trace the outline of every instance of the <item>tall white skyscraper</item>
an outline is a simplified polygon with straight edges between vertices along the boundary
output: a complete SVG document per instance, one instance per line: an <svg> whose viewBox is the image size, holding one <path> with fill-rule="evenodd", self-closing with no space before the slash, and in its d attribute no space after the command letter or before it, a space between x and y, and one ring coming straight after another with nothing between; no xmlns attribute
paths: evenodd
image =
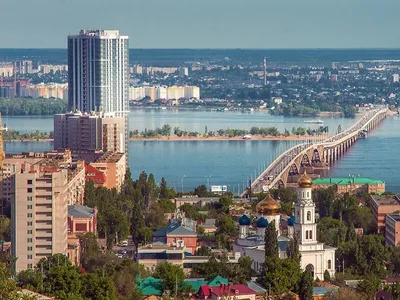
<svg viewBox="0 0 400 300"><path fill-rule="evenodd" d="M129 54L128 37L120 35L118 30L81 30L79 35L72 35L68 36L68 62L69 78L68 82L69 90L69 98L68 103L71 110L79 110L83 112L97 111L110 112L122 112L127 110L128 106Z"/></svg>
<svg viewBox="0 0 400 300"><path fill-rule="evenodd" d="M68 106L71 111L78 110L82 112L100 111L106 113L113 113L117 116L121 117L125 117L125 148L127 151L128 123L127 115L129 96L129 55L128 36L121 36L118 30L81 30L78 35L72 35L68 36L68 70L69 74L68 85Z"/></svg>

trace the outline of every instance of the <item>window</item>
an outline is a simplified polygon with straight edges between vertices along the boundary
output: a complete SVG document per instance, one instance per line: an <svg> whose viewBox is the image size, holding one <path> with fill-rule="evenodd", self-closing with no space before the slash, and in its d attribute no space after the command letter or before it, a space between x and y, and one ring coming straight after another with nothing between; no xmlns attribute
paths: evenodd
<svg viewBox="0 0 400 300"><path fill-rule="evenodd" d="M32 209L33 208L32 205L27 205L27 209Z"/></svg>
<svg viewBox="0 0 400 300"><path fill-rule="evenodd" d="M32 234L32 230L28 230L27 233L28 234Z"/></svg>
<svg viewBox="0 0 400 300"><path fill-rule="evenodd" d="M32 180L27 180L27 184L32 184Z"/></svg>
<svg viewBox="0 0 400 300"><path fill-rule="evenodd" d="M309 233L310 239L312 239L312 230L310 230Z"/></svg>
<svg viewBox="0 0 400 300"><path fill-rule="evenodd" d="M306 231L306 239L310 238L308 236L308 231Z"/></svg>
<svg viewBox="0 0 400 300"><path fill-rule="evenodd" d="M28 264L27 267L27 269L32 269L33 268L33 264Z"/></svg>
<svg viewBox="0 0 400 300"><path fill-rule="evenodd" d="M27 216L29 218L33 217L32 216L32 213L28 213Z"/></svg>
<svg viewBox="0 0 400 300"><path fill-rule="evenodd" d="M332 265L331 260L328 260L327 264L327 268L329 271L332 267Z"/></svg>
<svg viewBox="0 0 400 300"><path fill-rule="evenodd" d="M32 193L32 188L27 188L27 192L30 193Z"/></svg>
<svg viewBox="0 0 400 300"><path fill-rule="evenodd" d="M29 221L28 223L27 221L27 226L32 226L33 224L33 222Z"/></svg>
<svg viewBox="0 0 400 300"><path fill-rule="evenodd" d="M28 243L32 243L33 239L32 238L28 238L27 241Z"/></svg>
<svg viewBox="0 0 400 300"><path fill-rule="evenodd" d="M309 210L307 213L307 220L310 221L311 221L311 213Z"/></svg>
<svg viewBox="0 0 400 300"><path fill-rule="evenodd" d="M27 199L27 201L32 201L33 199L33 197L32 196L28 196Z"/></svg>
<svg viewBox="0 0 400 300"><path fill-rule="evenodd" d="M28 246L27 249L28 251L32 251L32 247L30 246Z"/></svg>
<svg viewBox="0 0 400 300"><path fill-rule="evenodd" d="M34 257L30 254L28 254L27 257L28 259L32 259Z"/></svg>

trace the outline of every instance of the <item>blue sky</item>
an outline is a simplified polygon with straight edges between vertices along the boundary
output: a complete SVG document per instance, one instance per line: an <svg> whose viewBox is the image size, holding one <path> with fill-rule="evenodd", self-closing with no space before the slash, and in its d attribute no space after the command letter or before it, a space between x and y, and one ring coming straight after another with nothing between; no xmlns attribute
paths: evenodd
<svg viewBox="0 0 400 300"><path fill-rule="evenodd" d="M0 48L66 48L66 35L77 32L83 28L110 28L119 29L124 35L130 35L130 48L400 48L399 18L400 0L233 0L0 0Z"/></svg>

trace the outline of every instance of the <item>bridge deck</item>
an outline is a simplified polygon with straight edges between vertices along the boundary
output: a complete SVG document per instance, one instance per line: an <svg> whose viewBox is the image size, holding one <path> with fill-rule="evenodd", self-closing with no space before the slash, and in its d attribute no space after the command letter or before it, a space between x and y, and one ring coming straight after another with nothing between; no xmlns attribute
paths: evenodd
<svg viewBox="0 0 400 300"><path fill-rule="evenodd" d="M268 188L276 186L285 171L286 173L290 167L301 157L308 153L311 149L322 148L327 149L336 147L342 144L352 138L357 139L357 138L361 132L365 132L370 124L376 119L383 114L386 115L388 108L382 109L375 109L368 112L347 130L337 134L321 142L312 142L299 144L289 149L276 158L260 176L251 183L251 190L254 192L262 192L265 185ZM241 196L243 197L247 192L244 191Z"/></svg>

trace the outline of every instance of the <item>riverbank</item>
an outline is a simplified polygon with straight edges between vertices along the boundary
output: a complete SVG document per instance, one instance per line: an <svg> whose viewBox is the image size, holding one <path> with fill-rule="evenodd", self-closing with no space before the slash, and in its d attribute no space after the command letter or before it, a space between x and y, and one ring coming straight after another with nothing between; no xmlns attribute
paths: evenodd
<svg viewBox="0 0 400 300"><path fill-rule="evenodd" d="M256 135L252 135L250 139L244 139L240 136L233 137L221 136L213 136L209 137L199 136L195 137L181 136L172 135L170 136L161 136L157 138L149 138L135 137L131 137L130 140L135 141L245 141L243 140L250 141L268 140L271 141L288 141L317 140L328 139L331 135L306 136L291 135L289 136L270 136Z"/></svg>

